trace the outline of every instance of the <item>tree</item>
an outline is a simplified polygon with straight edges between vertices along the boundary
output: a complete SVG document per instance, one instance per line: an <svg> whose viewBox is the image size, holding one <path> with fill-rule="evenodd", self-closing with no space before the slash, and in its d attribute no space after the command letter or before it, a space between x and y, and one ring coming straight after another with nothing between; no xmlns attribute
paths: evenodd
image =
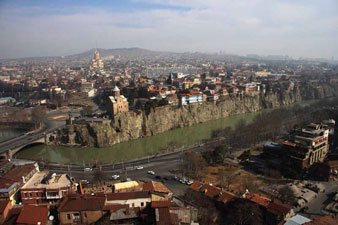
<svg viewBox="0 0 338 225"><path fill-rule="evenodd" d="M237 176L236 174L236 170L235 170L231 168L221 168L219 171L219 173L220 185L229 189L231 184L234 184L238 182Z"/></svg>
<svg viewBox="0 0 338 225"><path fill-rule="evenodd" d="M93 107L90 105L86 105L88 106L84 106L81 111L81 113L80 111L81 116L91 115L93 112Z"/></svg>
<svg viewBox="0 0 338 225"><path fill-rule="evenodd" d="M229 202L225 207L224 212L222 215L223 217L221 223L222 224L243 225L259 225L263 224L263 212L258 205L249 201L249 200L239 198L234 201Z"/></svg>
<svg viewBox="0 0 338 225"><path fill-rule="evenodd" d="M99 183L103 182L106 178L106 175L103 171L99 170L95 170L94 175L94 181L98 183Z"/></svg>
<svg viewBox="0 0 338 225"><path fill-rule="evenodd" d="M225 158L229 156L230 155L230 151L228 147L224 145L218 145L220 146L216 146L215 149L216 154L220 157L222 163L224 163Z"/></svg>
<svg viewBox="0 0 338 225"><path fill-rule="evenodd" d="M169 105L168 104L168 100L164 98L163 98L159 101L158 105L161 106Z"/></svg>
<svg viewBox="0 0 338 225"><path fill-rule="evenodd" d="M45 121L47 117L47 114L45 108L41 106L36 106L38 107L33 108L31 112L31 120L35 125L36 128L41 126L41 123Z"/></svg>
<svg viewBox="0 0 338 225"><path fill-rule="evenodd" d="M198 178L200 177L200 173L203 171L206 166L206 163L203 157L200 152L196 152L195 151L191 152L188 152L183 155L182 160L181 169L183 173L184 174L188 174L196 178Z"/></svg>
<svg viewBox="0 0 338 225"><path fill-rule="evenodd" d="M289 204L293 204L295 202L296 198L294 191L288 186L284 186L282 187L278 190L278 191L281 199L285 202Z"/></svg>

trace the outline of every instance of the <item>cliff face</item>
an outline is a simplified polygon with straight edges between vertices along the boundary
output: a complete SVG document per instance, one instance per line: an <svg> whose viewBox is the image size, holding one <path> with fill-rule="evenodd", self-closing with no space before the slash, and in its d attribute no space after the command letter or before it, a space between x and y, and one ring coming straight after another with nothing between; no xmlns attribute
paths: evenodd
<svg viewBox="0 0 338 225"><path fill-rule="evenodd" d="M86 146L105 147L133 139L155 135L173 129L192 125L237 114L256 112L266 108L275 108L306 100L337 96L336 90L332 87L328 85L322 85L316 88L296 88L282 95L277 93L266 95L250 96L229 98L225 100L217 102L206 102L202 104L195 104L179 107L166 106L157 108L146 115L145 112L140 113L132 112L123 113L115 117L111 124L100 124L94 123L70 125L59 130L55 144L73 146Z"/></svg>

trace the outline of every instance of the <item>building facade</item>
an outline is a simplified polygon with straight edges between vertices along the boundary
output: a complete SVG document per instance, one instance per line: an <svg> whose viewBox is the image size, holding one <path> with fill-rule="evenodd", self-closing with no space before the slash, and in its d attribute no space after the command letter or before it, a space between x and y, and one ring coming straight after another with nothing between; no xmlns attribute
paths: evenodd
<svg viewBox="0 0 338 225"><path fill-rule="evenodd" d="M47 202L51 202L59 200L66 196L67 194L71 193L76 190L75 184L67 174L63 174L59 175L44 171L46 172L38 172L22 187L20 191L22 202L24 204L43 204Z"/></svg>
<svg viewBox="0 0 338 225"><path fill-rule="evenodd" d="M129 104L127 100L124 96L120 94L120 89L116 86L113 91L114 92L114 96L109 96L108 105L108 111L114 116L122 112L128 112L129 110Z"/></svg>

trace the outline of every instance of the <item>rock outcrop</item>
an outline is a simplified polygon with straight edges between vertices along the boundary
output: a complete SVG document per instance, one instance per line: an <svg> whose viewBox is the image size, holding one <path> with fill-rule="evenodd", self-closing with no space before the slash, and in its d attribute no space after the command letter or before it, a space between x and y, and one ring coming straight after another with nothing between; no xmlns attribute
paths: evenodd
<svg viewBox="0 0 338 225"><path fill-rule="evenodd" d="M202 104L193 104L186 106L167 106L159 107L153 110L148 115L144 112L130 112L122 113L114 118L114 120L107 124L90 123L69 125L59 130L55 144L59 145L76 146L86 146L105 147L133 139L155 135L172 129L189 126L199 123L226 117L237 114L256 112L268 108L276 108L305 100L318 99L328 97L338 96L334 87L329 85L322 85L315 88L301 87L297 87L290 91L283 94L277 93L273 93L265 95L234 97L225 99L217 102L206 102Z"/></svg>

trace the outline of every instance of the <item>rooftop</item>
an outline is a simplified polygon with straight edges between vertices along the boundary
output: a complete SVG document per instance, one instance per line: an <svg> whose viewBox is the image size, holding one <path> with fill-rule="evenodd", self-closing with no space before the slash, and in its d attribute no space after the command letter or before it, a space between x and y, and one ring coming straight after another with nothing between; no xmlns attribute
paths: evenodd
<svg viewBox="0 0 338 225"><path fill-rule="evenodd" d="M35 164L27 164L23 165L15 166L1 178L0 179L0 189L7 188L8 188L14 184L12 183L18 182L22 182L23 180L22 176L23 177L25 177L29 174L35 169L37 168Z"/></svg>
<svg viewBox="0 0 338 225"><path fill-rule="evenodd" d="M115 191L118 190L132 188L139 187L139 183L135 181L126 181L128 182L116 183L114 185Z"/></svg>
<svg viewBox="0 0 338 225"><path fill-rule="evenodd" d="M1 214L10 202L10 200L8 199L0 199L0 212Z"/></svg>
<svg viewBox="0 0 338 225"><path fill-rule="evenodd" d="M150 193L147 191L141 191L137 192L131 192L117 193L113 193L107 194L107 201L122 200L136 199L141 198L150 198Z"/></svg>
<svg viewBox="0 0 338 225"><path fill-rule="evenodd" d="M77 195L75 196L70 196L65 198L60 205L58 209L59 212L76 211L100 211L104 209L105 203L105 197L103 196L97 196L83 195L81 196Z"/></svg>
<svg viewBox="0 0 338 225"><path fill-rule="evenodd" d="M50 189L67 187L73 184L72 183L72 182L67 174L56 175L55 173L51 173L46 171L42 172L39 172L33 175L33 176L22 188L22 189L26 189L45 188Z"/></svg>
<svg viewBox="0 0 338 225"><path fill-rule="evenodd" d="M171 193L173 192L169 190L165 185L160 182L153 181L149 181L149 182L143 185L143 190L148 191L153 191L163 193Z"/></svg>
<svg viewBox="0 0 338 225"><path fill-rule="evenodd" d="M48 210L47 206L40 206L24 205L23 209L20 213L18 218L16 222L18 224L28 224L35 225L39 224L44 225L47 223L47 219L49 212L49 208Z"/></svg>

